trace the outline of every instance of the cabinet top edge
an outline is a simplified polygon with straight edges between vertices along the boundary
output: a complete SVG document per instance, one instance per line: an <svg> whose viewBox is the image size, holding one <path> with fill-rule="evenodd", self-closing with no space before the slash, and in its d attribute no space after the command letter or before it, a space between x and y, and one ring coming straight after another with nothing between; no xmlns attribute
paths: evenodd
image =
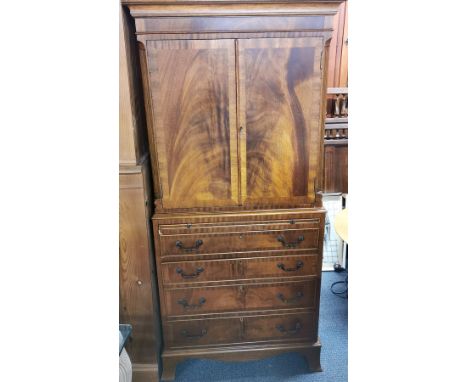
<svg viewBox="0 0 468 382"><path fill-rule="evenodd" d="M183 212L165 212L167 213L157 212L152 216L152 220L159 221L179 219L187 219L195 220L199 218L214 217L218 218L222 217L227 218L240 218L253 215L257 217L268 216L280 216L284 215L307 214L312 213L316 214L325 213L326 209L323 207L311 207L309 208L279 209L264 209L250 210L228 211L216 211L194 212L187 211Z"/></svg>
<svg viewBox="0 0 468 382"><path fill-rule="evenodd" d="M338 11L339 5L339 1L319 2L315 1L301 2L269 2L229 3L223 0L213 0L219 3L198 2L184 3L173 2L161 3L158 1L144 4L134 2L137 0L130 0L133 2L127 4L131 14L135 18L168 17L186 17L233 16L302 16L306 15L329 16L335 15Z"/></svg>
<svg viewBox="0 0 468 382"><path fill-rule="evenodd" d="M287 5L294 4L319 4L340 3L347 2L347 0L296 0L292 1L282 0L216 0L121 0L121 4L126 5L209 5L230 4L234 5L241 4L245 5L250 4L254 5L255 4L283 4Z"/></svg>

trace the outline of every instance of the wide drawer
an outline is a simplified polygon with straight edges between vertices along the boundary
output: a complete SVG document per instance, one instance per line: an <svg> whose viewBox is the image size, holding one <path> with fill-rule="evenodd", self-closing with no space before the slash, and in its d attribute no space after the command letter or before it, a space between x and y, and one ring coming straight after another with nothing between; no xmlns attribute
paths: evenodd
<svg viewBox="0 0 468 382"><path fill-rule="evenodd" d="M320 219L304 219L287 221L283 220L258 222L254 223L248 222L238 222L218 224L190 224L160 225L158 229L160 256L218 253L225 253L238 252L303 249L311 250L318 248L320 233Z"/></svg>
<svg viewBox="0 0 468 382"><path fill-rule="evenodd" d="M203 282L236 280L239 279L255 279L285 277L317 276L321 272L317 254L302 254L304 255L246 258L228 259L197 261L165 262L161 264L161 270L163 284L168 285L181 283L188 284L193 284Z"/></svg>
<svg viewBox="0 0 468 382"><path fill-rule="evenodd" d="M168 347L186 347L201 346L263 341L282 341L302 339L310 339L313 341L317 338L315 318L315 313L311 312L307 313L279 314L267 316L251 316L231 318L207 319L201 319L165 322L164 325L165 341Z"/></svg>
<svg viewBox="0 0 468 382"><path fill-rule="evenodd" d="M316 296L317 280L314 279L306 282L293 282L269 284L253 284L216 287L185 288L164 290L164 295L167 316L191 315L213 313L234 312L244 310L251 311L256 310L290 308L315 307Z"/></svg>

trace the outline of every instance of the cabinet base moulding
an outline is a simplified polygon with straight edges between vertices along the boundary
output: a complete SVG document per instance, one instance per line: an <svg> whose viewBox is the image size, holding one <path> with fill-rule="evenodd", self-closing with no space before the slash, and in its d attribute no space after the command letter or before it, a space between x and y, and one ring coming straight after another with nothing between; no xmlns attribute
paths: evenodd
<svg viewBox="0 0 468 382"><path fill-rule="evenodd" d="M262 359L285 353L289 353L293 352L300 353L307 361L310 372L319 372L323 371L321 367L320 360L321 344L319 339L315 343L307 342L296 342L292 343L244 345L216 347L210 347L170 350L164 350L162 354L163 366L161 381L173 381L175 377L176 367L178 363L188 359L209 359L227 361L242 361Z"/></svg>
<svg viewBox="0 0 468 382"><path fill-rule="evenodd" d="M132 377L132 382L159 382L159 375L158 364L154 363L155 364L146 364L136 363L131 365L133 370Z"/></svg>

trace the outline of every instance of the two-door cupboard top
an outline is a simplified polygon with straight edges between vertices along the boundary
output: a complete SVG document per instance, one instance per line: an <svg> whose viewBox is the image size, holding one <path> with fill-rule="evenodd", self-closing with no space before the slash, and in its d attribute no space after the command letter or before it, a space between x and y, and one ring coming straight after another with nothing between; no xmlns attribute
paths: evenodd
<svg viewBox="0 0 468 382"><path fill-rule="evenodd" d="M220 1L202 2L127 2L135 23L145 95L148 132L157 210L200 209L237 209L317 207L317 193L322 190L322 155L327 42L331 36L333 18L339 2L244 2L236 3Z"/></svg>

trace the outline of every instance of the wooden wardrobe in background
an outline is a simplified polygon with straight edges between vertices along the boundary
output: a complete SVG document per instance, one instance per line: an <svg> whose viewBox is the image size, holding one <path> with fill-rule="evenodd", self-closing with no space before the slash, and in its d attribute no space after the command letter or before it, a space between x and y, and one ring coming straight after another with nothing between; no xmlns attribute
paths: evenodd
<svg viewBox="0 0 468 382"><path fill-rule="evenodd" d="M125 347L132 363L134 382L158 382L160 370L158 358L161 344L154 261L154 245L152 232L151 217L153 212L151 174L149 163L145 125L141 96L138 73L135 69L137 63L132 52L134 33L127 17L121 10L120 19L120 73L119 77L120 93L120 112L119 129L120 133L119 210L119 316L120 323L131 324L133 329L131 337Z"/></svg>
<svg viewBox="0 0 468 382"><path fill-rule="evenodd" d="M341 115L337 115L333 112L334 104L330 104L332 111L326 120L326 126L324 160L324 187L323 191L326 193L348 193L348 120L347 109L345 116ZM338 7L338 12L334 18L333 31L330 43L330 54L328 68L328 83L327 81L329 103L335 99L342 91L341 97L346 96L346 104L347 106L348 88L348 3L344 2Z"/></svg>
<svg viewBox="0 0 468 382"><path fill-rule="evenodd" d="M312 371L321 371L318 326L325 211L320 200L323 187L323 150L328 48L333 30L333 20L341 1L298 1L155 0L124 0L134 21L140 62L154 193L153 229L162 325L162 380L174 380L177 363L188 358L211 358L227 360L256 359L292 351L304 354Z"/></svg>

